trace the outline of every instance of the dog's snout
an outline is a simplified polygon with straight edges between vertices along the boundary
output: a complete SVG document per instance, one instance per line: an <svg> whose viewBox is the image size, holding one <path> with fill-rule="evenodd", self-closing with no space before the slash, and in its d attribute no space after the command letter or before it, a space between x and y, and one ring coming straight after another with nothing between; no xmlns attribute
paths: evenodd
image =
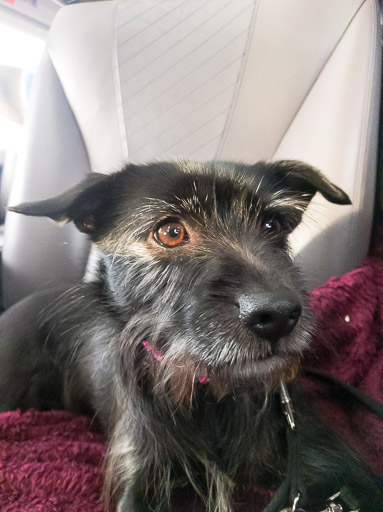
<svg viewBox="0 0 383 512"><path fill-rule="evenodd" d="M262 292L251 295L241 295L238 300L239 308L239 315L242 321L256 334L261 337L271 341L275 341L284 336L288 335L294 328L298 321L302 311L302 307L295 294L289 291L282 291L277 293L267 292Z"/></svg>

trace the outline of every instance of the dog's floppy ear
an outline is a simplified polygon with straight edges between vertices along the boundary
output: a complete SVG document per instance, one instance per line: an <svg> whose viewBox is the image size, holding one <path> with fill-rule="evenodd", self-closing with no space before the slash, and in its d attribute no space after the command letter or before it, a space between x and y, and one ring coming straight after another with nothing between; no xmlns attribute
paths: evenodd
<svg viewBox="0 0 383 512"><path fill-rule="evenodd" d="M52 198L35 202L28 202L15 206L8 207L7 210L18 213L30 216L45 216L54 220L59 223L65 223L73 221L80 231L90 234L96 231L99 226L102 207L107 199L111 183L110 176L97 173L91 173L82 181L77 185L62 194Z"/></svg>
<svg viewBox="0 0 383 512"><path fill-rule="evenodd" d="M320 192L324 198L333 203L343 205L352 204L349 196L342 190L327 179L320 171L306 163L294 160L283 160L274 162L266 162L266 168L274 173L285 187L295 193L300 192L308 196L308 203L316 192Z"/></svg>

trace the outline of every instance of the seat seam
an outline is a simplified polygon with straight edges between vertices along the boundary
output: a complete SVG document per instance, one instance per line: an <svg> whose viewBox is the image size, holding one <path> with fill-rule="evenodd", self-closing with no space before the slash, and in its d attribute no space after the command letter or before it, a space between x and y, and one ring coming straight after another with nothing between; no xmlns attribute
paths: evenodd
<svg viewBox="0 0 383 512"><path fill-rule="evenodd" d="M68 97L63 83L55 65L54 58L51 50L49 46L49 38L46 47L47 53L49 57L50 61L61 87L64 96L68 106L70 110L77 125L79 133L80 133L83 146L85 150L88 162L88 168L92 171L91 161L87 144L85 139L77 116Z"/></svg>
<svg viewBox="0 0 383 512"><path fill-rule="evenodd" d="M253 5L253 11L251 16L251 20L245 45L243 58L240 67L240 69L237 76L235 88L230 106L229 107L227 116L224 127L222 131L221 140L215 152L215 159L219 159L222 152L225 146L232 119L234 114L236 105L238 101L239 96L245 70L247 68L247 64L249 57L249 50L254 36L256 21L259 9L260 1L262 0L254 0Z"/></svg>
<svg viewBox="0 0 383 512"><path fill-rule="evenodd" d="M311 85L302 99L302 101L293 115L270 158L272 160L279 149L286 135L290 129L295 120L310 94L323 72L326 67L332 56L335 52L343 38L347 32L352 22L355 18L367 0L362 0L362 2L356 10L348 22L345 28L329 54Z"/></svg>
<svg viewBox="0 0 383 512"><path fill-rule="evenodd" d="M362 122L361 131L361 142L359 146L357 164L357 169L365 168L368 161L368 155L366 149L369 136L372 132L373 124L373 116L369 115L372 107L372 95L374 88L374 76L375 64L377 57L374 49L377 38L377 21L376 2L374 1L372 8L372 26L369 51L369 62L368 67L366 93L364 101ZM361 209L363 195L359 194L356 198L355 208L353 212L351 231L353 236L349 240L354 239L357 226L357 221L358 213ZM361 187L366 183L366 175L361 173L357 172L357 177L356 190L365 190ZM352 262L356 255L354 245L350 241L348 254L353 256L349 258Z"/></svg>
<svg viewBox="0 0 383 512"><path fill-rule="evenodd" d="M117 32L117 17L119 2L119 0L115 2L114 24L113 45L112 65L113 71L114 85L115 95L116 113L118 121L121 145L122 149L123 159L128 163L129 155L129 150L127 133L126 128L125 112L124 112L122 96L118 51Z"/></svg>

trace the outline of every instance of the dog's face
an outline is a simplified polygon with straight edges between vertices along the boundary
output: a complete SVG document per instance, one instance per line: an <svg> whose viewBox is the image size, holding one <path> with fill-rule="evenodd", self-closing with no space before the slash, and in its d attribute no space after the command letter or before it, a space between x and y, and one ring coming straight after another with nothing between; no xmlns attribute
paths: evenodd
<svg viewBox="0 0 383 512"><path fill-rule="evenodd" d="M250 165L229 163L155 163L144 166L129 165L121 171L109 176L93 175L72 190L54 199L21 205L10 209L28 215L46 215L57 221L73 221L80 230L89 234L103 254L100 273L107 299L125 325L120 348L127 365L133 360L152 375L158 389L169 385L178 400L185 401L196 382L209 386L217 396L243 386L274 386L294 372L300 357L308 345L311 322L300 276L289 255L288 236L301 221L302 215L314 194L319 191L330 201L340 204L349 204L348 196L310 166L294 161Z"/></svg>

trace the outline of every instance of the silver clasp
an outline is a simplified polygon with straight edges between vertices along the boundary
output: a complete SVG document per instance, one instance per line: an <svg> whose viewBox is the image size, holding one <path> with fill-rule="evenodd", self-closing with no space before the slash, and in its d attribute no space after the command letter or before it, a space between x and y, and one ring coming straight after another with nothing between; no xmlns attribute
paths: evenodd
<svg viewBox="0 0 383 512"><path fill-rule="evenodd" d="M292 431L293 430L295 429L295 422L291 398L284 382L281 381L280 386L281 402L283 406L285 415L288 423Z"/></svg>
<svg viewBox="0 0 383 512"><path fill-rule="evenodd" d="M294 499L292 507L285 508L280 511L281 512L295 512L297 511L297 507L300 496L299 492L298 494Z"/></svg>

